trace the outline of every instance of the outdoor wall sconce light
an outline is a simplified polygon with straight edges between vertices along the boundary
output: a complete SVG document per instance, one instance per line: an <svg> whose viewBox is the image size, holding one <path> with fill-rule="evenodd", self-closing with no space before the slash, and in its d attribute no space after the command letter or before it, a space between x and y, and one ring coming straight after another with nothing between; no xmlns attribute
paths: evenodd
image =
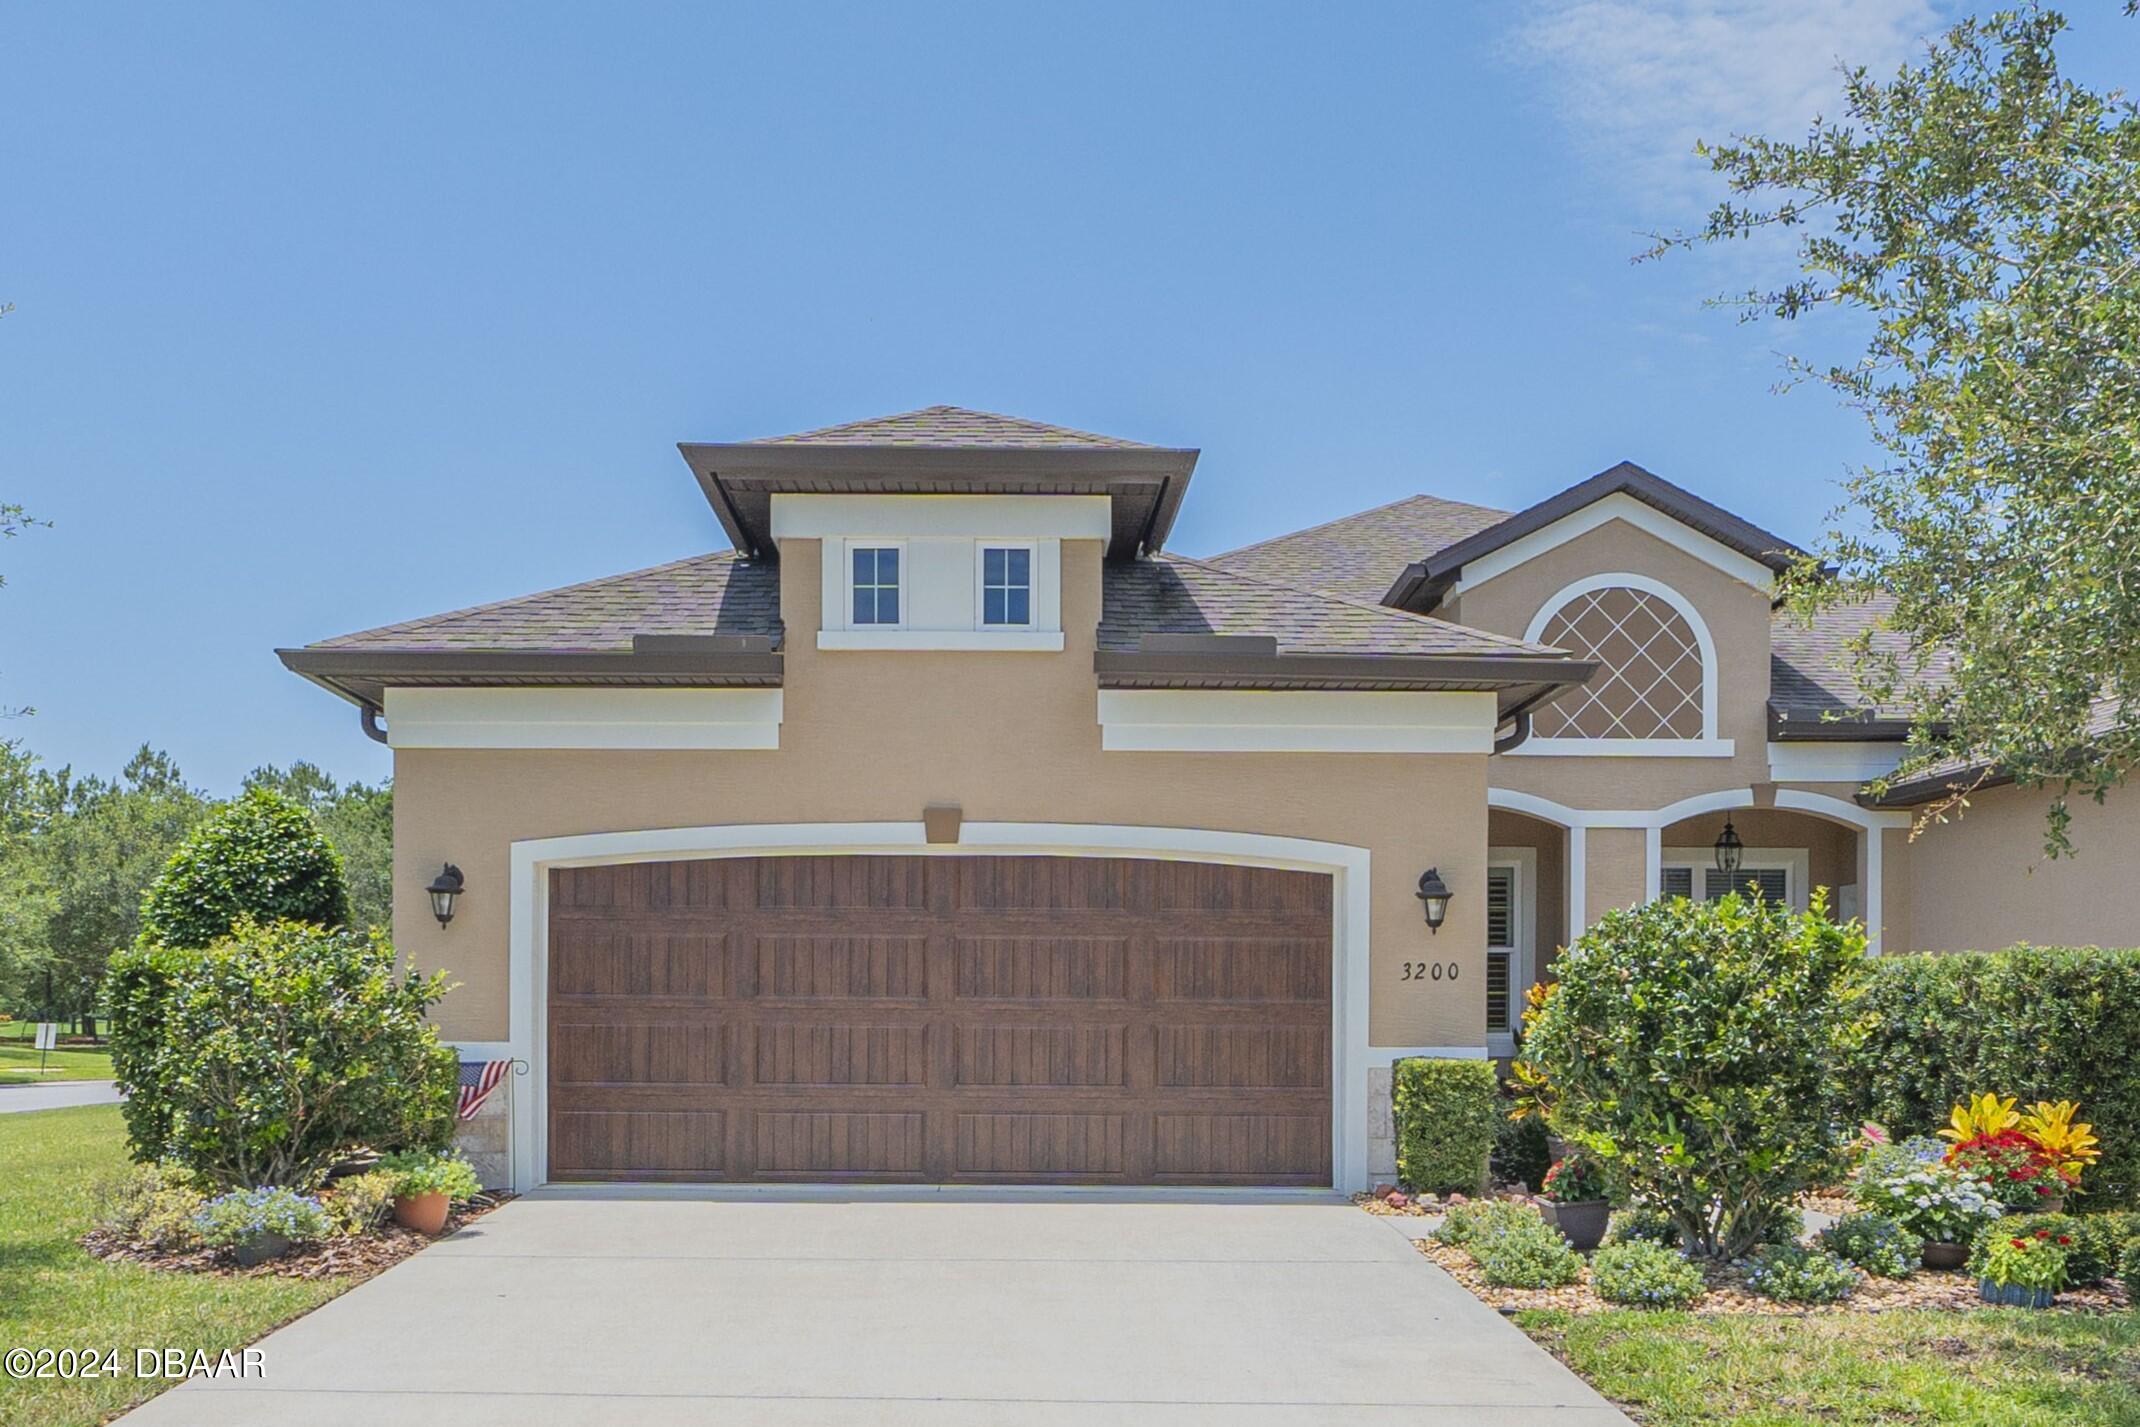
<svg viewBox="0 0 2140 1427"><path fill-rule="evenodd" d="M427 889L433 913L442 928L451 921L455 913L455 903L465 886L463 874L456 866L448 862Z"/></svg>
<svg viewBox="0 0 2140 1427"><path fill-rule="evenodd" d="M1425 920L1431 931L1436 934L1445 920L1452 893L1440 876L1437 868L1430 868L1419 878L1417 895L1424 903Z"/></svg>
<svg viewBox="0 0 2140 1427"><path fill-rule="evenodd" d="M1745 846L1727 814L1726 822L1714 845L1715 867L1727 877L1736 874L1741 865Z"/></svg>

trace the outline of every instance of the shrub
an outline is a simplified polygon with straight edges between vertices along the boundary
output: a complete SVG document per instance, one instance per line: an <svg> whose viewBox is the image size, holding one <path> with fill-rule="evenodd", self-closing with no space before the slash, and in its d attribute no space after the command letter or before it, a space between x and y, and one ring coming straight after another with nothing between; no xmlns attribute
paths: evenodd
<svg viewBox="0 0 2140 1427"><path fill-rule="evenodd" d="M1851 1296L1859 1282L1859 1271L1827 1252L1797 1245L1766 1245L1753 1255L1746 1284L1751 1291L1779 1302L1809 1304L1836 1303Z"/></svg>
<svg viewBox="0 0 2140 1427"><path fill-rule="evenodd" d="M465 1200L480 1192L481 1185L471 1165L457 1155L414 1152L387 1156L382 1159L380 1171L392 1177L394 1197L408 1197L444 1191L454 1201Z"/></svg>
<svg viewBox="0 0 2140 1427"><path fill-rule="evenodd" d="M1919 1267L1923 1240L1895 1220L1879 1214L1862 1212L1846 1215L1816 1236L1817 1246L1876 1277L1898 1279L1910 1276Z"/></svg>
<svg viewBox="0 0 2140 1427"><path fill-rule="evenodd" d="M2046 1290L2055 1293L2069 1284L2068 1248L2062 1237L2040 1229L2029 1235L1998 1234L1990 1236L1980 1257L1973 1257L1971 1268L1979 1277L1998 1285Z"/></svg>
<svg viewBox="0 0 2140 1427"><path fill-rule="evenodd" d="M2127 1242L2121 1252L2118 1263L2118 1277L2128 1297L2128 1306L2140 1312L2140 1236Z"/></svg>
<svg viewBox="0 0 2140 1427"><path fill-rule="evenodd" d="M2003 1239L2047 1237L2065 1252L2066 1282L2075 1286L2094 1284L2114 1275L2124 1243L2140 1230L2140 1214L2109 1213L2096 1215L2024 1214L2009 1216L1980 1230L1973 1239L1969 1270L1981 1274L1992 1246Z"/></svg>
<svg viewBox="0 0 2140 1427"><path fill-rule="evenodd" d="M1591 1284L1599 1296L1612 1303L1649 1308L1681 1308L1693 1304L1705 1292L1701 1272L1679 1252L1656 1243L1637 1240L1601 1247L1591 1261Z"/></svg>
<svg viewBox="0 0 2140 1427"><path fill-rule="evenodd" d="M1400 1178L1411 1188L1428 1193L1475 1192L1481 1188L1493 1143L1496 1119L1500 1115L1498 1079L1492 1064L1484 1060L1449 1060L1414 1058L1397 1062L1393 1069L1392 1101Z"/></svg>
<svg viewBox="0 0 2140 1427"><path fill-rule="evenodd" d="M1512 1201L1480 1200L1450 1207L1434 1233L1437 1240L1455 1247L1468 1249L1476 1240L1503 1229L1513 1222L1527 1220L1544 1223L1535 1209Z"/></svg>
<svg viewBox="0 0 2140 1427"><path fill-rule="evenodd" d="M220 807L191 832L144 895L141 908L141 939L147 943L201 949L223 938L247 917L261 921L291 920L338 928L349 922L350 908L341 859L307 810L270 789L257 788Z"/></svg>
<svg viewBox="0 0 2140 1427"><path fill-rule="evenodd" d="M1534 1212L1499 1223L1471 1242L1467 1249L1488 1284L1499 1287L1530 1288L1560 1287L1578 1281L1583 1261L1558 1231L1548 1225Z"/></svg>
<svg viewBox="0 0 2140 1427"><path fill-rule="evenodd" d="M1853 1187L1853 1197L1859 1208L1894 1220L1910 1233L1927 1242L1969 1244L1980 1229L2000 1217L2001 1209L1979 1182L1941 1163L1860 1179Z"/></svg>
<svg viewBox="0 0 2140 1427"><path fill-rule="evenodd" d="M1529 1016L1520 1073L1561 1135L1600 1156L1616 1196L1638 1197L1673 1214L1690 1255L1733 1257L1759 1241L1778 1206L1841 1170L1846 1136L1835 1116L1836 1074L1856 1030L1854 983L1865 948L1862 928L1831 922L1822 903L1805 915L1733 895L1708 904L1673 898L1607 914L1559 959L1557 984Z"/></svg>
<svg viewBox="0 0 2140 1427"><path fill-rule="evenodd" d="M193 1227L202 1241L215 1248L230 1248L264 1233L276 1233L295 1242L308 1242L327 1237L332 1231L332 1222L319 1199L280 1187L263 1187L254 1189L232 1191L207 1202L194 1216Z"/></svg>
<svg viewBox="0 0 2140 1427"><path fill-rule="evenodd" d="M1555 1162L1542 1183L1544 1196L1558 1203L1579 1203L1604 1199L1609 1195L1602 1170L1592 1158L1577 1152Z"/></svg>
<svg viewBox="0 0 2140 1427"><path fill-rule="evenodd" d="M160 1163L134 1164L101 1178L91 1189L92 1221L95 1227L120 1241L159 1251L181 1250L193 1246L199 1239L192 1221L206 1199L180 1168Z"/></svg>
<svg viewBox="0 0 2140 1427"><path fill-rule="evenodd" d="M2102 1146L2102 1158L2086 1172L2090 1201L2110 1205L2140 1203L2140 1057L2128 1052L2140 1042L2140 950L2017 947L2001 952L1883 956L1872 963L1866 999L1871 1035L1854 1053L1846 1081L1849 1113L1898 1126L1944 1123L1950 1106L1987 1086L2029 1102L2073 1100L2083 1105Z"/></svg>
<svg viewBox="0 0 2140 1427"><path fill-rule="evenodd" d="M1671 1214L1650 1207L1636 1207L1613 1212L1603 1243L1607 1246L1640 1243L1654 1244L1677 1252L1681 1241L1680 1229Z"/></svg>
<svg viewBox="0 0 2140 1427"><path fill-rule="evenodd" d="M1539 1189L1552 1162L1547 1132L1543 1119L1533 1114L1516 1120L1505 1113L1497 1113L1490 1162L1491 1176L1496 1183L1519 1184L1534 1192Z"/></svg>
<svg viewBox="0 0 2140 1427"><path fill-rule="evenodd" d="M395 976L394 953L386 938L286 922L242 927L236 936L207 949L141 945L114 955L109 985L114 1069L128 1097L123 1107L136 1159L173 1158L217 1187L283 1184L308 1188L340 1154L359 1144L389 1150L444 1147L452 1131L458 1074L456 1052L440 1044L425 1011L444 993L442 977Z"/></svg>
<svg viewBox="0 0 2140 1427"><path fill-rule="evenodd" d="M322 1197L322 1202L330 1217L336 1234L347 1237L360 1237L374 1232L384 1220L396 1195L397 1176L390 1171L374 1170L336 1180Z"/></svg>

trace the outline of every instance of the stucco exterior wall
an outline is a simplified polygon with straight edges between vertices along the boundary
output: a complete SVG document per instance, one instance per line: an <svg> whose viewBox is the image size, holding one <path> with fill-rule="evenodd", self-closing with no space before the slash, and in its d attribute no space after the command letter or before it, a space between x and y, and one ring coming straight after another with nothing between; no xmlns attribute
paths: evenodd
<svg viewBox="0 0 2140 1427"><path fill-rule="evenodd" d="M1745 787L1768 780L1766 707L1770 683L1770 596L1616 518L1461 594L1453 606L1437 613L1477 628L1521 638L1541 608L1575 581L1606 572L1639 574L1672 587L1697 609L1716 647L1718 667L1718 737L1736 740L1731 758L1551 757L1515 753L1494 760L1493 784L1584 809L1649 809L1722 787Z"/></svg>
<svg viewBox="0 0 2140 1427"><path fill-rule="evenodd" d="M446 969L460 984L437 1012L448 1037L495 1040L507 1037L508 849L514 840L608 831L757 823L919 821L926 804L958 804L968 821L1030 821L1177 827L1292 836L1366 847L1372 855L1370 1042L1382 1046L1478 1046L1482 1028L1487 756L1101 752L1092 657L1100 604L1101 545L1093 540L1062 543L1065 649L1061 654L816 650L821 571L817 541L789 540L782 551L782 597L787 636L785 713L778 751L398 750L395 761L395 933L401 949L423 967ZM450 859L469 879L458 916L443 930L432 919L421 887ZM1454 893L1447 923L1431 942L1414 891L1421 870L1437 865ZM1399 981L1401 962L1427 954L1462 964L1456 981Z"/></svg>
<svg viewBox="0 0 2140 1427"><path fill-rule="evenodd" d="M1537 967L1543 969L1566 942L1566 830L1530 817L1499 810L1489 812L1488 839L1491 848L1531 848L1536 856L1536 883L1533 892L1534 903Z"/></svg>
<svg viewBox="0 0 2140 1427"><path fill-rule="evenodd" d="M1622 828L1593 828L1586 833L1585 926L1592 924L1610 910L1638 905L1644 901L1647 887L1646 836L1642 829Z"/></svg>
<svg viewBox="0 0 2140 1427"><path fill-rule="evenodd" d="M1979 791L1958 819L1926 828L1902 854L1910 947L1938 951L2002 948L2015 943L2140 946L2140 797L2125 789L2112 793L2103 807L2082 799L2071 803L2074 857L2051 860L2043 852L2048 791L2004 787Z"/></svg>

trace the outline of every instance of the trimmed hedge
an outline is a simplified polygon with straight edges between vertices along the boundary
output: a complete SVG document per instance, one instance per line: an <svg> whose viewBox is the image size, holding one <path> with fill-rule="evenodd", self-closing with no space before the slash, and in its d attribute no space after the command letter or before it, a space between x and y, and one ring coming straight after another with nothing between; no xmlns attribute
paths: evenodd
<svg viewBox="0 0 2140 1427"><path fill-rule="evenodd" d="M1875 1119L1900 1134L1925 1131L1946 1121L1950 1107L1977 1092L1994 1091L2032 1101L2074 1099L2102 1142L2102 1158L2084 1176L2085 1207L2140 1203L2140 1027L2140 949L2050 948L2023 945L2001 952L1897 955L1870 959L1864 1003L1872 1029L1843 1076L1848 1120Z"/></svg>
<svg viewBox="0 0 2140 1427"><path fill-rule="evenodd" d="M1413 1189L1430 1193L1477 1192L1482 1186L1495 1140L1496 1118L1503 1114L1496 1071L1490 1061L1412 1058L1393 1065L1392 1102L1400 1180Z"/></svg>
<svg viewBox="0 0 2140 1427"><path fill-rule="evenodd" d="M217 809L188 835L142 898L141 944L203 949L230 935L247 917L265 923L286 920L337 928L348 925L351 910L341 858L308 810L269 788L255 788Z"/></svg>

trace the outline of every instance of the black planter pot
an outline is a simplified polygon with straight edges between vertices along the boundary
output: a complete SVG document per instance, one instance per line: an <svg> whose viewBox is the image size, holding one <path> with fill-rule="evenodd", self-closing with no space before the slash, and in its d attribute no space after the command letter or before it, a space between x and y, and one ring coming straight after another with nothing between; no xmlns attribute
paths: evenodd
<svg viewBox="0 0 2140 1427"><path fill-rule="evenodd" d="M1540 1207L1544 1220L1558 1229L1575 1250L1586 1252L1598 1247L1608 1227L1611 1210L1610 1202L1603 1199L1568 1203L1545 1200Z"/></svg>
<svg viewBox="0 0 2140 1427"><path fill-rule="evenodd" d="M1969 1256L1968 1245L1928 1241L1924 1243L1921 1257L1925 1268L1944 1270L1959 1269L1965 1265Z"/></svg>
<svg viewBox="0 0 2140 1427"><path fill-rule="evenodd" d="M293 1248L293 1241L279 1233L269 1231L256 1234L238 1243L232 1251L238 1266L249 1267L282 1257Z"/></svg>

